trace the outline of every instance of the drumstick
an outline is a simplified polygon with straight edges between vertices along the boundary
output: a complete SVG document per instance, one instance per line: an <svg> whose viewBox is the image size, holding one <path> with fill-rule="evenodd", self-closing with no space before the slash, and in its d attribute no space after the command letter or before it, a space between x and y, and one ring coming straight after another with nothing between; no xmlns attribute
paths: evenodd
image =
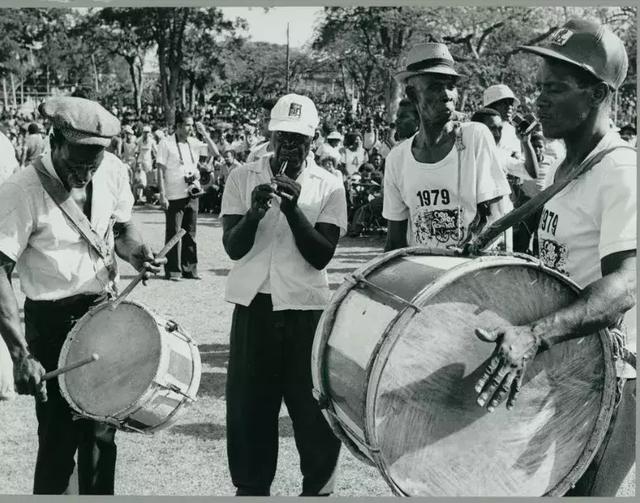
<svg viewBox="0 0 640 503"><path fill-rule="evenodd" d="M133 279L116 299L111 302L110 307L111 310L115 310L118 306L143 278L146 272L143 268L138 274L136 278ZM170 239L156 256L155 258L164 258L167 253L177 244L186 232L184 229L181 229L174 237Z"/></svg>
<svg viewBox="0 0 640 503"><path fill-rule="evenodd" d="M84 359L57 369L53 371L44 374L41 379L44 380L48 380L62 374L95 361L99 360L99 354L94 353L89 357Z"/></svg>

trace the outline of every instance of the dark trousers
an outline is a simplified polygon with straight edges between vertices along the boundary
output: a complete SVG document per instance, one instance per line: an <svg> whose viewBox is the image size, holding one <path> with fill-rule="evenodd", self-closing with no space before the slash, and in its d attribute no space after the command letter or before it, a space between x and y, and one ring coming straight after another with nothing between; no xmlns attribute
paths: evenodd
<svg viewBox="0 0 640 503"><path fill-rule="evenodd" d="M165 266L165 275L171 274L188 273L194 274L197 273L197 256L196 233L198 210L199 203L198 198L186 198L182 199L174 200L169 201L169 206L165 213L165 242L169 240L178 233L180 229L185 229L186 233L182 238L180 242L167 253L167 263Z"/></svg>
<svg viewBox="0 0 640 503"><path fill-rule="evenodd" d="M329 427L312 395L311 362L312 342L321 311L273 311L270 295L258 294L248 307L237 305L233 313L226 394L227 408L227 451L232 481L237 489L237 495L268 495L276 471L278 447L278 416L283 398L292 421L296 446L300 456L300 465L303 478L302 495L329 495L333 490L335 473L341 444Z"/></svg>
<svg viewBox="0 0 640 503"><path fill-rule="evenodd" d="M616 395L616 403L610 423L605 436L589 466L573 488L568 491L565 496L615 497L626 477L633 468L635 463L636 429L636 379L618 379L618 387Z"/></svg>
<svg viewBox="0 0 640 503"><path fill-rule="evenodd" d="M115 428L89 419L74 419L71 409L60 393L58 379L47 380L48 401L36 403L36 414L38 422L38 447L34 483L34 494L75 494L110 495L114 493L114 481L116 457ZM78 296L58 301L32 301L27 298L24 307L26 337L30 350L48 372L57 368L59 353L67 335L79 318L83 316L91 306L102 301L105 297L91 296ZM73 477L75 465L74 456L77 450L77 477Z"/></svg>

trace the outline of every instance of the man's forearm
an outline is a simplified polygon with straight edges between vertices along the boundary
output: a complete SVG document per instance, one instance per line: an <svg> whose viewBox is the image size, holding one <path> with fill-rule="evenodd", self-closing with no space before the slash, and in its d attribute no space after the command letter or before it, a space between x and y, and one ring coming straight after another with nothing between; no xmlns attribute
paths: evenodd
<svg viewBox="0 0 640 503"><path fill-rule="evenodd" d="M333 256L336 247L324 236L314 228L297 205L292 210L285 213L288 222L293 234L296 246L305 260L315 268L321 270L325 268Z"/></svg>
<svg viewBox="0 0 640 503"><path fill-rule="evenodd" d="M580 294L577 300L570 305L558 311L531 324L534 333L541 338L543 347L548 347L563 341L584 336L613 325L623 313L632 308L636 303L635 279L630 277L628 273L621 271L616 271L588 285Z"/></svg>
<svg viewBox="0 0 640 503"><path fill-rule="evenodd" d="M212 156L220 156L220 154L219 150L211 138L207 133L206 133L202 135L208 145L209 153Z"/></svg>
<svg viewBox="0 0 640 503"><path fill-rule="evenodd" d="M144 243L141 235L133 223L130 221L128 222L120 223L116 223L114 227L115 247L116 254L121 258L131 263L131 254Z"/></svg>
<svg viewBox="0 0 640 503"><path fill-rule="evenodd" d="M14 362L21 358L26 357L29 353L27 346L21 327L18 303L7 273L0 269L0 333L7 346L12 359Z"/></svg>
<svg viewBox="0 0 640 503"><path fill-rule="evenodd" d="M254 244L257 228L260 220L254 217L249 209L249 212L240 218L240 219L233 227L226 229L223 235L223 245L227 253L232 260L238 260L245 256L250 251Z"/></svg>
<svg viewBox="0 0 640 503"><path fill-rule="evenodd" d="M527 140L521 142L522 146L525 156L524 165L525 169L529 175L533 180L537 180L539 172L539 170L537 158L529 137L528 136Z"/></svg>

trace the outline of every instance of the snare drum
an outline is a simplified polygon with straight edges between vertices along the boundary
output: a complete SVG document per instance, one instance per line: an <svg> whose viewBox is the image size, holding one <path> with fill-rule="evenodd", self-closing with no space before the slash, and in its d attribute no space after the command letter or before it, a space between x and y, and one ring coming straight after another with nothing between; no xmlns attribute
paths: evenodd
<svg viewBox="0 0 640 503"><path fill-rule="evenodd" d="M520 395L511 412L502 404L492 413L477 405L474 386L487 365L495 345L480 341L473 331L477 327L488 329L529 323L572 303L580 289L570 280L527 256L490 256L472 259L415 247L386 254L347 277L321 318L314 341L312 361L314 392L333 431L359 459L376 466L396 494L408 496L532 496L564 494L585 470L609 426L615 392L615 373L607 331L561 343L537 355L528 365Z"/></svg>
<svg viewBox="0 0 640 503"><path fill-rule="evenodd" d="M174 423L183 407L195 400L201 374L201 364L199 352L195 343L175 322L166 320L139 303L125 300L113 311L108 303L100 304L82 317L67 336L59 357L58 368L83 359L94 353L99 354L99 360L64 374L58 376L61 393L73 409L81 416L111 424L122 430L149 433L165 428Z"/></svg>

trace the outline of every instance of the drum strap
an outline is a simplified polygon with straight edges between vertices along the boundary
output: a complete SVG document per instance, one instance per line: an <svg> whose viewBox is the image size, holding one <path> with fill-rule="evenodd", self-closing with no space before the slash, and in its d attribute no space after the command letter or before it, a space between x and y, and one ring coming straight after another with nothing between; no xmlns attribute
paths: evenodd
<svg viewBox="0 0 640 503"><path fill-rule="evenodd" d="M61 182L47 171L40 159L36 159L33 164L39 179L44 189L58 206L73 226L103 261L109 274L109 280L106 286L111 295L117 295L117 287L115 281L117 274L117 267L112 251L101 236L93 229L90 222L86 216L72 200L69 193Z"/></svg>
<svg viewBox="0 0 640 503"><path fill-rule="evenodd" d="M486 228L467 245L465 249L465 254L474 255L478 255L486 248L507 229L520 222L525 218L539 209L543 207L545 203L562 190L571 182L588 171L602 160L605 156L614 151L620 149L630 149L636 151L634 147L621 145L601 151L592 157L586 159L580 164L567 172L565 176L558 179L551 185L521 206L502 217Z"/></svg>

